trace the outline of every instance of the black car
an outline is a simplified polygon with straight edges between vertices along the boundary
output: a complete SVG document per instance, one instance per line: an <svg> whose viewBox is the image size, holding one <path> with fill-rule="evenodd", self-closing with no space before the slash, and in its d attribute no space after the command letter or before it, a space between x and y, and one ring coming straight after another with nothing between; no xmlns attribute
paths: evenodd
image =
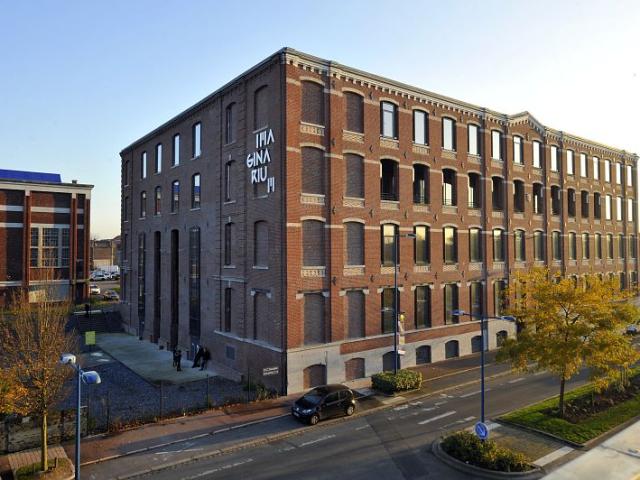
<svg viewBox="0 0 640 480"><path fill-rule="evenodd" d="M295 418L308 421L312 425L317 424L319 420L335 416L342 415L351 416L355 411L355 396L351 389L343 385L337 384L315 387L295 402L292 408L292 414Z"/></svg>

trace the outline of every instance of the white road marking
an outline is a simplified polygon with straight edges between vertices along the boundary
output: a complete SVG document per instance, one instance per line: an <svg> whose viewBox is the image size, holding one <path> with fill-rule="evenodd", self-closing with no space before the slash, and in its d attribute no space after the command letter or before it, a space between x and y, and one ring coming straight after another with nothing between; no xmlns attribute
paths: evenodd
<svg viewBox="0 0 640 480"><path fill-rule="evenodd" d="M428 407L426 408L422 408L421 410L425 412L432 411L436 409L436 407Z"/></svg>
<svg viewBox="0 0 640 480"><path fill-rule="evenodd" d="M466 419L460 419L445 425L440 429L444 430L452 426L461 424L475 419L474 415L469 417L464 418Z"/></svg>
<svg viewBox="0 0 640 480"><path fill-rule="evenodd" d="M368 425L361 426L354 429L357 431L362 430L370 427L371 426L367 424Z"/></svg>
<svg viewBox="0 0 640 480"><path fill-rule="evenodd" d="M438 406L443 405L447 403L447 400L443 400L445 401L436 402L435 405L436 406Z"/></svg>
<svg viewBox="0 0 640 480"><path fill-rule="evenodd" d="M404 410L409 408L409 405L407 404L404 405L393 408L395 409L392 410L397 411Z"/></svg>
<svg viewBox="0 0 640 480"><path fill-rule="evenodd" d="M533 462L536 465L540 466L544 466L564 456L573 451L573 448L568 446L564 446L544 456Z"/></svg>
<svg viewBox="0 0 640 480"><path fill-rule="evenodd" d="M532 375L537 376L542 375L546 373L548 373L544 370L536 372Z"/></svg>
<svg viewBox="0 0 640 480"><path fill-rule="evenodd" d="M447 417L456 413L456 411L450 411L431 418L418 422L419 425L423 425Z"/></svg>
<svg viewBox="0 0 640 480"><path fill-rule="evenodd" d="M297 447L291 446L286 446L288 447L281 448L278 453L287 452L295 449Z"/></svg>
<svg viewBox="0 0 640 480"><path fill-rule="evenodd" d="M193 448L189 449L184 449L172 451L169 451L155 452L155 455L165 455L179 453L191 452L200 451L204 449L202 448Z"/></svg>
<svg viewBox="0 0 640 480"><path fill-rule="evenodd" d="M470 421L475 419L477 417L473 416L468 416L470 417L465 417L467 418L463 419L463 421L467 422L465 421Z"/></svg>
<svg viewBox="0 0 640 480"><path fill-rule="evenodd" d="M217 468L206 471L187 477L184 477L180 480L192 480L210 475L219 472L223 470L227 470L253 461L254 460L250 458L245 460L233 463L234 464L228 464Z"/></svg>
<svg viewBox="0 0 640 480"><path fill-rule="evenodd" d="M414 406L418 406L422 404L424 402L420 401L416 401L414 402L410 402L409 405Z"/></svg>
<svg viewBox="0 0 640 480"><path fill-rule="evenodd" d="M486 424L488 431L490 431L497 428L501 426L501 424L494 422L488 422Z"/></svg>
<svg viewBox="0 0 640 480"><path fill-rule="evenodd" d="M513 384L518 382L523 381L526 379L524 378L520 377L522 378L518 378L508 381L509 384Z"/></svg>
<svg viewBox="0 0 640 480"><path fill-rule="evenodd" d="M481 390L477 390L463 395L460 395L459 398L467 398L471 396L476 395L481 393ZM485 388L485 392L489 391L492 389L488 388Z"/></svg>
<svg viewBox="0 0 640 480"><path fill-rule="evenodd" d="M331 435L326 435L310 441L300 444L299 447L303 447L321 442L335 437L337 435L333 434L329 434Z"/></svg>

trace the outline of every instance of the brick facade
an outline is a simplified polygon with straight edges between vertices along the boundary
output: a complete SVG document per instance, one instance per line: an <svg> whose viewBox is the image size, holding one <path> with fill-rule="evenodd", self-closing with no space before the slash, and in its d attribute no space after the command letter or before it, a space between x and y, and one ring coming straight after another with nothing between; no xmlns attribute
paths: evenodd
<svg viewBox="0 0 640 480"><path fill-rule="evenodd" d="M435 362L456 351L460 356L473 352L479 323L462 316L457 324L446 324L445 294L458 299L458 308L496 316L495 294L517 271L545 264L565 275L618 274L626 285L637 281L637 156L546 127L527 112L510 116L457 101L285 48L121 152L123 169L123 313L132 331L159 343L192 351L197 343L210 346L215 364L236 376L278 365L279 375L262 378L266 384L287 392L303 390L313 378L338 383L362 371L366 376L383 369L383 356L393 350L393 336L383 318L383 292L394 285L393 231L399 232L399 309L405 313L405 365L414 365L419 347ZM200 228L200 336L190 335L188 325L190 296L188 231ZM622 236L626 252L596 258L595 234ZM142 191L150 198L158 185L163 189L160 215L148 207L146 217L139 216ZM513 334L514 326L504 320L489 321L489 348L497 346L497 335ZM200 208L190 209L190 181L195 172L202 176ZM594 218L595 193L612 198L612 219L607 221L603 199L601 218ZM419 260L410 237L418 226L429 232ZM201 123L202 155L191 159L192 126ZM611 162L611 180L593 179L594 156L602 170L605 160ZM180 181L179 212L169 213L172 181ZM144 275L138 273L139 233L146 233ZM551 187L558 187L562 202L559 216L551 213ZM526 258L516 259L514 234L522 229ZM160 142L163 146L162 172L154 173L153 153ZM176 134L180 134L180 164L172 167L172 143ZM554 230L561 237L562 255L555 261L551 237ZM154 270L152 234L160 238L160 264ZM494 237L504 231L504 259L494 252ZM583 259L580 240L583 233L589 233L590 257ZM569 234L578 237L575 260L570 258ZM140 179L142 152L147 152L147 176ZM581 177L581 153L587 156L589 172ZM581 216L580 199L589 199L588 216ZM454 233L456 246L444 242L445 231ZM514 161L516 141L521 145L521 162ZM568 151L574 155L573 175L568 170ZM559 171L551 158L552 151L559 152ZM620 221L615 209L620 201L625 210ZM154 274L162 278L154 298ZM616 163L622 165L620 183L616 177ZM176 251L170 248L172 238L180 240ZM381 238L383 224L392 236ZM534 142L539 142L539 153L534 160ZM251 174L264 181L252 184ZM415 316L418 299L422 316ZM542 237L542 250L533 243ZM469 247L479 237L479 248ZM452 125L451 139L444 132Z"/></svg>

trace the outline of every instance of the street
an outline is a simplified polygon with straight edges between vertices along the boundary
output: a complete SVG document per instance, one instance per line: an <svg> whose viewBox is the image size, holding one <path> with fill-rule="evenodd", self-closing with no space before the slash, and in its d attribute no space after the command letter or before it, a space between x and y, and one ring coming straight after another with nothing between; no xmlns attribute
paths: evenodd
<svg viewBox="0 0 640 480"><path fill-rule="evenodd" d="M469 477L451 469L434 458L430 450L432 441L446 432L469 427L478 421L480 397L479 384L474 383L433 394L353 418L328 421L311 428L299 423L289 416L235 430L226 431L111 461L83 467L83 475L95 480L142 474L147 470L147 476L160 479L233 478L338 478L348 472L349 478L370 478L374 473L377 478L394 479L445 478L452 479ZM513 409L557 394L558 382L546 372L532 375L507 374L487 381L486 404L488 420ZM252 446L232 448L224 454L218 451L245 442L253 442ZM584 383L586 376L582 375L570 382L570 388ZM204 458L186 463L175 463L199 455ZM361 412L371 407L365 399L360 407ZM174 462L174 466L168 470L161 467ZM277 436L273 441L268 441L267 436ZM150 468L160 469L149 473Z"/></svg>

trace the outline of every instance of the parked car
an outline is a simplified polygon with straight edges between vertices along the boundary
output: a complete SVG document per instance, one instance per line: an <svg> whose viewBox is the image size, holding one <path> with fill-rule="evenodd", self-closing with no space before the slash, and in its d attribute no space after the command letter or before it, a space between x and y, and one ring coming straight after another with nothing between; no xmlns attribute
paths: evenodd
<svg viewBox="0 0 640 480"><path fill-rule="evenodd" d="M98 281L107 280L109 279L107 275L103 272L92 272L90 276L90 280L94 281Z"/></svg>
<svg viewBox="0 0 640 480"><path fill-rule="evenodd" d="M625 333L629 335L635 335L639 333L640 332L639 328L637 324L631 324L626 327Z"/></svg>
<svg viewBox="0 0 640 480"><path fill-rule="evenodd" d="M99 287L95 284L90 284L90 295L100 295L101 292Z"/></svg>
<svg viewBox="0 0 640 480"><path fill-rule="evenodd" d="M119 301L119 296L117 292L113 290L106 290L103 295L104 299L108 300Z"/></svg>
<svg viewBox="0 0 640 480"><path fill-rule="evenodd" d="M356 406L354 393L347 386L338 384L315 387L295 402L292 408L292 414L295 418L306 421L312 425L316 425L319 420L336 416L343 415L350 416L355 412Z"/></svg>

